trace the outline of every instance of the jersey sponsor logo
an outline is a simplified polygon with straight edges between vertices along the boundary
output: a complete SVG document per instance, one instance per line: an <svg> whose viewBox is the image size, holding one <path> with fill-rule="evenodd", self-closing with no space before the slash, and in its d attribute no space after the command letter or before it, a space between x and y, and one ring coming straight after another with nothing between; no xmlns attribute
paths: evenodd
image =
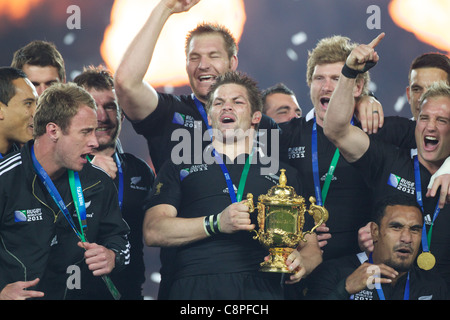
<svg viewBox="0 0 450 320"><path fill-rule="evenodd" d="M305 146L300 146L296 147L292 147L288 148L288 159L294 159L301 158L305 158Z"/></svg>
<svg viewBox="0 0 450 320"><path fill-rule="evenodd" d="M37 209L17 210L14 212L14 216L15 222L31 222L40 221L43 219L42 216L42 212L41 208L35 208Z"/></svg>
<svg viewBox="0 0 450 320"><path fill-rule="evenodd" d="M387 184L395 188L400 191L405 192L409 194L415 194L415 183L406 179L400 177L392 173L391 173L388 179L388 180Z"/></svg>

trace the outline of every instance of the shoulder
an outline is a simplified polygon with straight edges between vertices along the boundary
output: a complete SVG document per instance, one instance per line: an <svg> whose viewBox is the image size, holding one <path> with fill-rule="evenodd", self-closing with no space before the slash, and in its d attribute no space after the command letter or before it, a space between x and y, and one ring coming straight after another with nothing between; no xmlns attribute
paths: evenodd
<svg viewBox="0 0 450 320"><path fill-rule="evenodd" d="M22 156L20 152L15 152L10 154L6 157L1 160L0 161L0 176L5 176L9 173L13 173L14 169L21 165L23 160Z"/></svg>

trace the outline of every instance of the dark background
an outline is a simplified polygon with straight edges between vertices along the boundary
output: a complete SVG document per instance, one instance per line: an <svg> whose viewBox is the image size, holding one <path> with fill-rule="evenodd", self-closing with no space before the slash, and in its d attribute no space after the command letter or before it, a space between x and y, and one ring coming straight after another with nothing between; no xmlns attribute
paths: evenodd
<svg viewBox="0 0 450 320"><path fill-rule="evenodd" d="M439 50L418 40L415 35L398 27L393 21L388 11L389 0L245 0L246 22L239 46L239 69L247 73L257 80L261 90L278 82L283 82L295 92L305 115L311 108L309 90L306 84L306 66L307 52L313 48L319 39L338 34L348 36L355 42L368 43L382 31L386 33L386 37L377 48L381 60L377 67L371 71L372 89L382 104L386 115L401 115L407 117L411 116L409 106L405 99L405 89L408 83L407 75L410 63L417 56L425 52ZM74 75L86 65L97 65L103 63L99 49L105 29L109 23L113 0L42 0L31 4L29 13L22 19L15 21L6 16L0 5L0 65L9 65L14 51L35 39L40 39L54 42L66 61L67 81L73 80ZM145 248L147 270L146 273L147 281L143 292L149 299L156 298L158 283L151 279L158 277L159 261L157 248ZM148 161L148 154L145 140L134 132L129 123L125 121L121 139L124 149ZM78 5L81 10L81 30L69 30L66 26L66 20L71 15L66 12L69 5ZM367 7L374 4L381 8L381 28L372 30L367 27L367 21L372 14L366 13ZM294 44L290 38L302 31L307 35L306 41L298 45ZM191 92L188 87L175 88L175 93L186 93ZM73 42L66 44L67 37L71 37Z"/></svg>

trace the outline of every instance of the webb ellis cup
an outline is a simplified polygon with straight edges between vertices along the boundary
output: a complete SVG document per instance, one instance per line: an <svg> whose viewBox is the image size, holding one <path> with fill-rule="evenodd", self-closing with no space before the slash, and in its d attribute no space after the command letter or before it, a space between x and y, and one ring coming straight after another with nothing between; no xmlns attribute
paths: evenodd
<svg viewBox="0 0 450 320"><path fill-rule="evenodd" d="M293 273L287 267L285 263L285 259L292 251L298 247L301 241L305 241L305 235L312 232L320 225L328 220L328 211L323 207L315 204L316 201L314 197L308 198L311 203L309 210L306 209L305 200L302 196L297 195L293 187L287 186L287 179L285 173L286 169L280 169L281 172L278 185L272 187L267 194L259 196L257 206L258 214L257 219L259 227L259 231L253 230L257 234L253 237L269 250L270 255L268 260L261 263L260 271L266 272ZM311 215L314 220L315 226L309 231L303 231L305 220L305 210ZM250 192L247 197L250 213L254 211L253 195Z"/></svg>

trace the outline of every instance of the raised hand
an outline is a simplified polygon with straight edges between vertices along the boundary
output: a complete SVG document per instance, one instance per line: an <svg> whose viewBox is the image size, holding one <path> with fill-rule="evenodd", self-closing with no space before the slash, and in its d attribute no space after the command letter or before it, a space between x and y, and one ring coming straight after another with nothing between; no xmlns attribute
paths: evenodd
<svg viewBox="0 0 450 320"><path fill-rule="evenodd" d="M386 33L381 33L374 39L368 44L362 44L353 49L349 56L347 57L346 64L350 69L356 70L360 72L364 72L371 68L378 62L379 58L378 54L375 50L375 48L381 41L384 37Z"/></svg>

